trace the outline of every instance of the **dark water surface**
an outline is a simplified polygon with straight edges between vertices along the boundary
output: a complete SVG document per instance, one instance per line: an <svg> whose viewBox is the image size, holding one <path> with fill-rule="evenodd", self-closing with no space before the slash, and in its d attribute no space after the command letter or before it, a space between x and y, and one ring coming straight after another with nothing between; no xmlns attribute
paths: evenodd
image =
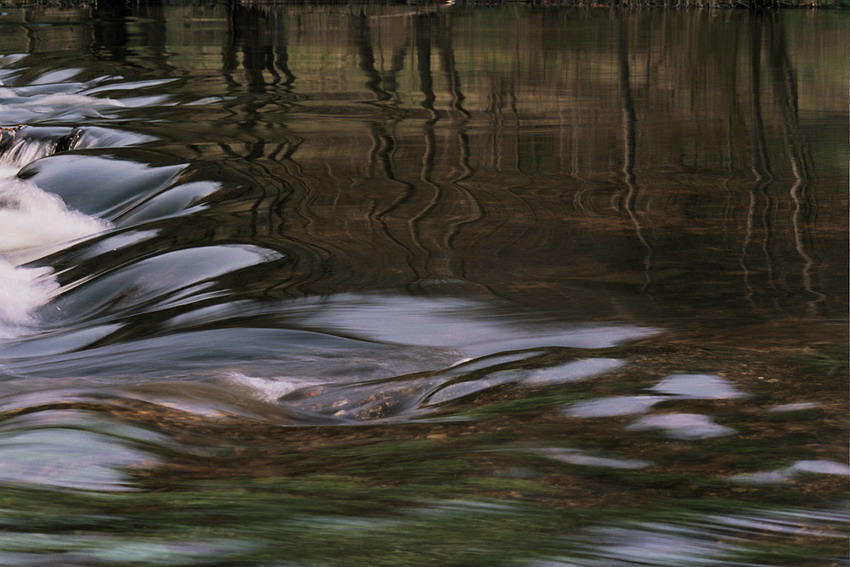
<svg viewBox="0 0 850 567"><path fill-rule="evenodd" d="M321 566L504 565L530 567L847 565L847 11L620 11L496 6L164 6L142 2L131 9L0 9L0 412L0 564L14 566Z"/></svg>

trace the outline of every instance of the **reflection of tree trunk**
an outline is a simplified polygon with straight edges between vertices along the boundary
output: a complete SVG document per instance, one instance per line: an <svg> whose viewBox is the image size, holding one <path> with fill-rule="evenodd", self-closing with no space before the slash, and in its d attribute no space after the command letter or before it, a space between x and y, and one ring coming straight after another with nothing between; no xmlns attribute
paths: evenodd
<svg viewBox="0 0 850 567"><path fill-rule="evenodd" d="M289 67L288 38L288 31L285 25L280 25L275 36L274 49L274 67L282 73L285 79L282 85L286 92L291 92L295 81L296 77Z"/></svg>
<svg viewBox="0 0 850 567"><path fill-rule="evenodd" d="M240 84L234 79L233 74L239 66L238 57L238 40L235 19L235 12L242 8L236 3L232 1L228 9L228 32L226 42L222 50L222 74L225 82L230 90L237 88Z"/></svg>
<svg viewBox="0 0 850 567"><path fill-rule="evenodd" d="M271 45L265 44L261 44L257 41L246 41L243 46L243 59L242 61L251 90L259 92L264 92L267 85L264 72L268 71L272 77L270 84L275 84L280 82L280 75L278 74L274 64L274 53Z"/></svg>
<svg viewBox="0 0 850 567"><path fill-rule="evenodd" d="M761 60L762 24L755 14L752 18L751 55L751 77L752 105L751 110L753 125L752 135L753 151L752 170L758 183L763 183L762 188L772 181L771 168L766 146L763 119L761 111Z"/></svg>
<svg viewBox="0 0 850 567"><path fill-rule="evenodd" d="M263 14L256 7L237 4L232 6L230 12L231 34L230 51L228 55L228 60L235 70L237 63L236 51L242 50L242 64L250 91L265 92L267 84L264 73L268 71L273 78L272 83L279 82L280 77L274 65L274 54L271 44L267 39L268 29L267 15Z"/></svg>
<svg viewBox="0 0 850 567"><path fill-rule="evenodd" d="M458 175L450 180L451 187L461 195L469 211L466 215L450 223L450 227L445 232L440 243L445 259L442 266L437 267L441 273L447 275L456 273L466 278L466 269L461 255L454 253L455 242L465 226L479 222L484 216L483 207L477 196L463 184L473 173L470 163L470 141L464 125L472 116L463 106L465 97L462 91L460 76L457 70L453 42L453 35L451 14L446 11L438 15L440 23L438 45L441 63L447 79L451 96L451 108L460 115L461 123L455 126L458 151ZM460 264L454 267L450 265L453 260Z"/></svg>
<svg viewBox="0 0 850 567"><path fill-rule="evenodd" d="M794 179L790 192L794 207L791 219L796 249L803 263L802 282L804 289L811 294L817 296L817 301L824 299L823 295L813 289L812 276L815 261L808 251L805 242L809 226L806 218L810 209L807 192L809 181L808 167L803 137L800 131L797 103L797 88L794 70L789 59L784 28L778 14L770 14L766 23L768 35L767 42L769 68L777 104L781 110L786 149Z"/></svg>
<svg viewBox="0 0 850 567"><path fill-rule="evenodd" d="M295 77L288 64L288 45L286 27L274 20L273 15L255 6L244 6L234 1L229 7L228 16L228 32L227 41L223 48L223 66L222 73L231 93L243 89L243 85L234 77L241 64L247 84L247 91L259 95L247 98L247 102L235 103L244 105L239 114L246 118L241 123L247 128L263 121L261 115L265 106L273 106L276 110L288 108L288 100L277 95L291 92Z"/></svg>
<svg viewBox="0 0 850 567"><path fill-rule="evenodd" d="M400 102L400 97L398 93L399 86L396 74L404 68L404 62L407 56L407 50L406 46L394 46L392 52L390 59L391 68L389 73L385 73L382 78L382 82L385 90L393 95L392 98L395 103Z"/></svg>
<svg viewBox="0 0 850 567"><path fill-rule="evenodd" d="M634 171L636 155L636 115L634 107L630 82L629 43L627 22L625 16L621 14L618 42L619 84L621 103L623 138L623 164L622 169L623 179L627 192L624 202L624 208L635 226L635 234L646 250L644 258L645 283L644 290L646 291L652 282L651 272L653 259L653 248L644 234L636 210L636 202L638 194L638 187Z"/></svg>
<svg viewBox="0 0 850 567"><path fill-rule="evenodd" d="M414 17L417 61L417 69L419 76L420 89L424 96L421 106L427 110L432 117L430 122L433 124L438 119L438 115L434 107L434 102L436 98L433 88L433 79L431 69L431 16L428 14L422 14Z"/></svg>
<svg viewBox="0 0 850 567"><path fill-rule="evenodd" d="M145 34L147 38L147 45L153 49L153 60L158 64L160 69L167 71L169 73L175 69L169 62L169 56L167 50L167 20L165 12L165 8L161 2L150 2L142 5L143 17L149 21L145 23Z"/></svg>
<svg viewBox="0 0 850 567"><path fill-rule="evenodd" d="M356 43L358 51L360 67L367 78L365 85L370 91L374 92L378 101L383 101L391 99L391 95L381 87L381 77L375 67L375 59L371 41L371 36L368 17L363 9L360 13L354 20L356 32Z"/></svg>
<svg viewBox="0 0 850 567"><path fill-rule="evenodd" d="M453 110L457 111L466 119L470 118L469 112L464 109L462 105L465 98L461 89L461 83L459 74L456 68L452 38L453 34L451 26L451 17L449 13L445 12L440 15L440 34L438 45L442 66L447 78L452 97L450 103Z"/></svg>
<svg viewBox="0 0 850 567"><path fill-rule="evenodd" d="M125 59L127 52L128 36L126 27L127 7L126 2L97 2L93 11L93 50L97 52L109 52L112 60L121 61Z"/></svg>
<svg viewBox="0 0 850 567"><path fill-rule="evenodd" d="M431 190L432 194L426 205L411 220L411 236L417 243L423 241L423 222L443 199L443 189L432 177L437 143L435 132L435 126L439 120L439 115L433 106L436 96L433 90L433 80L431 64L432 40L432 14L420 14L413 17L415 36L416 62L420 89L423 95L420 105L428 111L431 118L423 123L423 153L421 163L420 178L424 186ZM434 253L426 250L424 279L428 279L440 274L443 270L432 266Z"/></svg>
<svg viewBox="0 0 850 567"><path fill-rule="evenodd" d="M761 59L762 23L756 15L751 15L751 47L750 51L751 63L751 105L752 137L752 162L751 169L756 180L750 190L746 226L746 230L739 263L743 272L744 282L748 290L747 299L751 302L755 292L750 281L750 272L746 262L749 246L753 239L754 229L755 210L759 195L765 195L765 189L773 179L766 145L763 119L761 109Z"/></svg>
<svg viewBox="0 0 850 567"><path fill-rule="evenodd" d="M378 101L390 100L391 95L381 88L381 78L375 66L375 57L371 42L371 37L368 20L365 10L361 9L360 13L353 18L356 33L354 40L358 55L360 69L367 78L365 87L374 93ZM372 135L372 146L368 155L369 177L374 176L376 170L380 167L387 178L394 179L392 171L392 164L390 159L391 151L395 144L391 137L386 135L386 131L381 124L375 122L370 125L370 131Z"/></svg>
<svg viewBox="0 0 850 567"><path fill-rule="evenodd" d="M754 291L747 278L749 273L744 262L748 247L752 240L755 204L760 198L765 202L761 216L763 236L762 243L762 252L765 259L765 269L768 283L775 291L779 292L775 279L774 262L770 249L772 234L771 213L773 209L773 201L768 190L775 180L767 143L762 111L763 101L761 95L763 85L761 80L764 37L763 30L767 29L763 14L750 15L752 24L751 49L752 64L751 69L752 95L752 144L753 148L752 169L755 180L750 192L750 205L747 223L747 232L742 252L741 265L744 269L745 279L752 298ZM771 60L772 56L768 51L767 55L769 67L773 65Z"/></svg>
<svg viewBox="0 0 850 567"><path fill-rule="evenodd" d="M408 222L406 231L395 230L396 222L391 222L388 217L408 203L415 195L415 187L409 183L397 178L394 171L393 156L396 146L396 140L384 121L372 121L370 125L372 144L367 157L368 177L373 178L379 176L401 186L403 190L389 205L382 206L380 197L373 204L368 213L369 218L380 224L382 231L388 239L406 251L412 272L419 274L421 270L415 265L424 248L416 239ZM364 9L353 19L355 32L354 42L357 50L360 69L366 77L365 87L375 94L375 103L391 100L393 96L382 87L382 78L375 66L375 59L368 18Z"/></svg>
<svg viewBox="0 0 850 567"><path fill-rule="evenodd" d="M232 74L238 67L238 51L242 53L242 63L249 91L256 93L264 93L266 89L264 70L269 66L276 75L272 64L273 54L270 45L263 43L263 35L260 24L260 17L256 7L233 4L230 10L230 31L228 45L225 54L225 73L231 88L240 86L239 82L233 79ZM240 124L246 128L254 128L261 120L260 111L269 101L264 97L253 97L245 103L241 112L244 117ZM256 145L251 151L252 156L256 150Z"/></svg>

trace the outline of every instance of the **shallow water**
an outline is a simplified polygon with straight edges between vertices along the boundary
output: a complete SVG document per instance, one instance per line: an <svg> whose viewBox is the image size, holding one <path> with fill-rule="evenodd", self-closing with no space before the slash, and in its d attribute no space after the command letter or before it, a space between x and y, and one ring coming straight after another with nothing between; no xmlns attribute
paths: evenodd
<svg viewBox="0 0 850 567"><path fill-rule="evenodd" d="M846 11L619 11L511 6L161 5L143 2L129 9L4 9L0 15L0 368L0 565L518 565L522 566L847 565L847 282Z"/></svg>

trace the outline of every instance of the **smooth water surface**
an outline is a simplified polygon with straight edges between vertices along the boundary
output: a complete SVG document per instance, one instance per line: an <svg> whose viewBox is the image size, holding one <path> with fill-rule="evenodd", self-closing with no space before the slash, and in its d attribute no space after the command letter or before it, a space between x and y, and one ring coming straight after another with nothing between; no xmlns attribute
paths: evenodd
<svg viewBox="0 0 850 567"><path fill-rule="evenodd" d="M152 565L305 566L505 565L530 567L847 565L847 11L643 11L516 6L258 5L236 2L181 6L142 2L130 7L0 9L0 428L0 565Z"/></svg>

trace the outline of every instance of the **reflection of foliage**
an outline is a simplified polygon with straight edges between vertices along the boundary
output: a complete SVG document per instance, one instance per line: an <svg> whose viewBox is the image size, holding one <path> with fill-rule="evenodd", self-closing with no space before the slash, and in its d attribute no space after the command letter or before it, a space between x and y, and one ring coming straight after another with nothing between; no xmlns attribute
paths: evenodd
<svg viewBox="0 0 850 567"><path fill-rule="evenodd" d="M848 352L846 348L836 346L831 348L825 348L801 355L798 362L802 365L823 373L827 377L834 377L837 373L846 376L848 369Z"/></svg>
<svg viewBox="0 0 850 567"><path fill-rule="evenodd" d="M5 527L20 532L53 533L46 549L39 535L15 537L17 550L113 554L111 565L131 564L133 550L144 555L147 546L171 546L174 552L182 545L209 554L204 562L226 565L264 565L273 560L299 563L350 566L382 565L407 566L433 564L434 560L446 565L508 565L536 557L568 556L574 552L593 555L586 545L577 546L576 536L591 526L657 522L673 526L690 524L700 537L710 538L718 554L726 547L694 513L709 515L766 514L765 508L730 499L715 501L660 498L651 506L623 501L590 506L599 493L598 481L588 477L576 500L559 498L548 481L551 475L530 479L492 477L475 481L451 479L467 467L446 468L446 458L432 462L421 443L412 443L409 454L402 442L396 455L386 446L374 473L396 456L407 462L412 479L400 483L397 474L389 485L360 475L320 473L288 477L188 479L151 492L104 496L58 495L35 491L5 489L0 496ZM766 542L755 541L742 547L745 555L780 564L842 556L842 538L800 534L793 545L771 546L769 533ZM149 565L189 565L199 558L171 553L166 560L147 559ZM342 448L333 459L337 464L356 451ZM73 534L99 537L95 546ZM429 474L438 476L442 483L425 482ZM671 482L677 480L660 474L654 481ZM487 497L490 492L502 493L502 498ZM416 462L409 460L412 452L420 456ZM463 453L453 458L463 462Z"/></svg>

